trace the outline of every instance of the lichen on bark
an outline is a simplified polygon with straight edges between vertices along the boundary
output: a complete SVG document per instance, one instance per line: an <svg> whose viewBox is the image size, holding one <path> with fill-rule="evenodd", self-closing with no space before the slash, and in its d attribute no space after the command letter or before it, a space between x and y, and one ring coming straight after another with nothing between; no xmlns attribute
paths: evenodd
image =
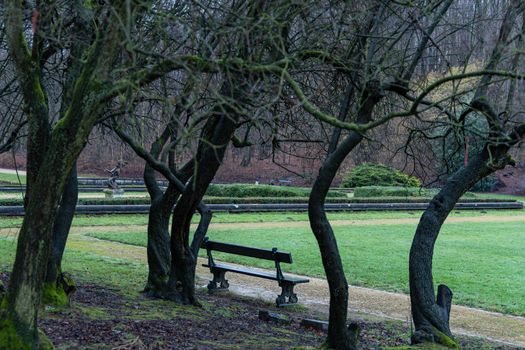
<svg viewBox="0 0 525 350"><path fill-rule="evenodd" d="M41 331L37 331L36 337L38 341L35 341L31 335L25 338L21 334L17 329L15 320L9 314L7 306L7 299L4 295L0 304L0 349L4 349L9 350L9 349L24 350L36 349L41 350L51 350L55 349L53 345ZM36 347L32 346L36 343Z"/></svg>

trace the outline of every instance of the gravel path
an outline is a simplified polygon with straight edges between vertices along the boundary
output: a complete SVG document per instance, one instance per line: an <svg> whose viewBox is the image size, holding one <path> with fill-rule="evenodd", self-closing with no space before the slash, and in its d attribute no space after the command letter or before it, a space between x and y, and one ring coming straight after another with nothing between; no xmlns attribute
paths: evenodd
<svg viewBox="0 0 525 350"><path fill-rule="evenodd" d="M0 173L9 174L17 174L17 171L13 169L8 169L0 168ZM26 175L26 171L20 170L18 170L18 174L21 175Z"/></svg>

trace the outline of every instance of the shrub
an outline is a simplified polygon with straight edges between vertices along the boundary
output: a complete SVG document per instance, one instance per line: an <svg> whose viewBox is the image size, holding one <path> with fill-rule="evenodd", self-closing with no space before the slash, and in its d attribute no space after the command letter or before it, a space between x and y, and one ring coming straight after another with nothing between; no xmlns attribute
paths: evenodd
<svg viewBox="0 0 525 350"><path fill-rule="evenodd" d="M400 186L417 187L421 186L421 182L416 177L408 175L396 169L381 164L365 163L358 166L351 170L344 178L342 182L342 187L351 188L367 186Z"/></svg>

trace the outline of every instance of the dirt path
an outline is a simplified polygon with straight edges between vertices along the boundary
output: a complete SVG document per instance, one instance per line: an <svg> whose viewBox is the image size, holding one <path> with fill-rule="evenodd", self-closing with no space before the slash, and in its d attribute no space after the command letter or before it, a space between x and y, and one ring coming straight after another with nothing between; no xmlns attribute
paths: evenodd
<svg viewBox="0 0 525 350"><path fill-rule="evenodd" d="M512 316L461 306L453 306L451 324L453 332L483 337L497 341L525 347L525 318ZM349 309L350 313L363 313L389 319L394 319L408 322L410 318L409 298L406 294L393 293L352 286L350 290L350 302ZM82 234L86 228L74 228L68 244L69 248L95 253L99 255L142 262L146 263L146 252L145 248L118 243L99 240ZM255 297L271 301L275 300L280 288L273 282L236 274L229 276L230 288L232 292L247 296ZM329 295L326 280L310 277L310 283L299 285L296 289L300 303L312 309L326 314L328 310ZM197 271L199 283L204 286L210 277L210 272L199 264Z"/></svg>
<svg viewBox="0 0 525 350"><path fill-rule="evenodd" d="M10 169L0 168L0 173L9 174L17 174L17 170L13 169ZM18 174L21 175L26 175L26 171L20 170L18 170Z"/></svg>
<svg viewBox="0 0 525 350"><path fill-rule="evenodd" d="M288 228L309 228L309 221L287 221L285 222L265 222L243 223L212 223L210 227L221 229L229 229L248 228L252 229L265 228L282 228L284 224ZM355 220L330 220L331 224L335 227L339 226L358 225L397 225L416 224L419 222L419 218L396 218L392 219L377 219ZM525 222L525 212L521 215L490 216L468 217L451 217L446 220L447 223L483 222Z"/></svg>
<svg viewBox="0 0 525 350"><path fill-rule="evenodd" d="M209 226L214 229L252 229L275 228L281 228L284 224L288 228L309 228L309 221L287 221L285 222L263 222L241 223L213 223ZM355 220L330 220L333 227L353 225L396 225L417 224L420 218L399 218L397 219L377 219ZM525 210L523 214L515 215L493 216L465 217L451 217L446 220L447 223L464 223L471 222L475 223L484 222L488 223L493 222L525 222ZM98 226L82 226L74 228L75 232L79 233L110 232L121 233L146 231L147 225ZM0 235L14 235L18 232L18 228L4 228L0 230ZM194 223L191 227L195 228L198 226Z"/></svg>

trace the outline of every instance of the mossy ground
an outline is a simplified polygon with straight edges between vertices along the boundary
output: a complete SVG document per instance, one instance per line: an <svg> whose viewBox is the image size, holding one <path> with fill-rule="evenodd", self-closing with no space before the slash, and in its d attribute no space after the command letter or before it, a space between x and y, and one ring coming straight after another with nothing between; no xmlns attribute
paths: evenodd
<svg viewBox="0 0 525 350"><path fill-rule="evenodd" d="M434 331L437 336L439 340L439 343L447 348L452 349L459 349L459 345L455 340L443 333L436 329L434 329Z"/></svg>

